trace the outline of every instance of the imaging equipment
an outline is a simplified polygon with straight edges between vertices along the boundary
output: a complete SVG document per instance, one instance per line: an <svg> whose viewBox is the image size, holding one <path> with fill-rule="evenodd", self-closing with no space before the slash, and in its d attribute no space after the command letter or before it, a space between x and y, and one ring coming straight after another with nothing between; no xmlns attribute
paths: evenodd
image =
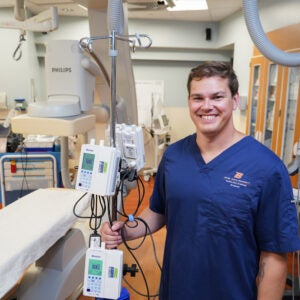
<svg viewBox="0 0 300 300"><path fill-rule="evenodd" d="M95 77L101 73L100 69L95 62L85 55L79 46L79 42L75 40L53 40L48 42L45 61L45 65L47 92L47 101L42 101L29 103L28 108L28 115L32 117L66 117L79 115L83 112L89 111L93 108L94 98Z"/></svg>
<svg viewBox="0 0 300 300"><path fill-rule="evenodd" d="M70 188L74 187L70 180L69 174L68 155L68 137L80 134L87 135L95 126L95 122L96 118L94 114L83 114L82 112L90 111L93 107L95 78L99 71L99 67L89 58L84 55L77 40L51 40L47 46L46 65L47 93L48 97L47 101L33 102L29 103L27 110L28 114L19 115L11 119L11 128L14 133L58 136L60 138L61 150L61 171L63 186ZM102 115L107 117L107 109L103 107L104 112Z"/></svg>

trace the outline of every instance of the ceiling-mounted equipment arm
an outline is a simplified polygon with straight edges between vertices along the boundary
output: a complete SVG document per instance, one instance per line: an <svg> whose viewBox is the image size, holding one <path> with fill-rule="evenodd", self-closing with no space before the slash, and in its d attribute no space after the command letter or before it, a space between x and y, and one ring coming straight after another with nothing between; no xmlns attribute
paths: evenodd
<svg viewBox="0 0 300 300"><path fill-rule="evenodd" d="M23 21L13 20L6 21L2 22L0 22L0 28L17 29L26 31L41 32L47 32L56 30L58 27L58 12L56 7L50 7L49 9L33 17L27 19Z"/></svg>
<svg viewBox="0 0 300 300"><path fill-rule="evenodd" d="M275 46L272 43L268 38L264 32L259 18L257 0L243 0L243 5L244 15L247 27L252 40L260 52L266 57L270 60L281 65L286 66L300 66L300 53L287 53L279 49Z"/></svg>
<svg viewBox="0 0 300 300"><path fill-rule="evenodd" d="M15 0L14 11L14 15L16 20L20 21L24 21L26 19L25 14L25 6L24 1L26 0Z"/></svg>

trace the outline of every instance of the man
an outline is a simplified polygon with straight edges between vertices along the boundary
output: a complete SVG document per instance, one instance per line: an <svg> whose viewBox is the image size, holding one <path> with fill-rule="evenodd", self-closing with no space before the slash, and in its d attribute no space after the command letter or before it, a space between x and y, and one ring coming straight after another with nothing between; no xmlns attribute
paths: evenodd
<svg viewBox="0 0 300 300"><path fill-rule="evenodd" d="M239 106L238 81L232 67L228 64L217 62L207 62L191 70L188 80L188 104L191 118L196 128L196 134L187 137L169 146L165 152L158 170L149 208L145 209L140 217L146 221L153 233L166 224L167 231L160 291L160 300L194 299L213 300L252 300L256 299L271 300L282 299L287 273L287 260L286 253L300 249L297 218L289 176L283 163L274 153L251 137L243 134L234 128L232 112ZM107 223L102 226L101 235L108 248L113 248L122 242L120 234L122 222L116 222L110 227ZM134 229L125 227L125 237L129 240L144 235L144 226L138 226Z"/></svg>

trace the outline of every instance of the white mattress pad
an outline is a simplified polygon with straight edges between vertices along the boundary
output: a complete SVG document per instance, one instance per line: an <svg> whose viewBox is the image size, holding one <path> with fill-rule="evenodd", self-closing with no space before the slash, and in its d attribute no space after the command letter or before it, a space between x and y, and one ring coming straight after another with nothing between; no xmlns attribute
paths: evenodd
<svg viewBox="0 0 300 300"><path fill-rule="evenodd" d="M38 259L58 240L70 229L77 219L73 213L73 207L76 202L84 193L80 191L68 189L40 189L21 198L0 210L0 239L1 243L0 250L0 299L16 284L28 267ZM79 203L76 210L76 214L81 214L87 208L89 201L89 197L87 194Z"/></svg>

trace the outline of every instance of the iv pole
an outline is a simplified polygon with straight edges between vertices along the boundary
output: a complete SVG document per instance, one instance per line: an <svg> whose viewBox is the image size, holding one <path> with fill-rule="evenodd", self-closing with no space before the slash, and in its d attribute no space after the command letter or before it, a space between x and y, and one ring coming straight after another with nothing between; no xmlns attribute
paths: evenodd
<svg viewBox="0 0 300 300"><path fill-rule="evenodd" d="M110 85L110 94L111 98L110 105L110 147L116 147L116 119L117 121L116 108L117 101L116 92L116 61L118 53L117 46L117 40L123 41L129 43L135 52L136 42L140 48L148 48L151 46L152 42L151 38L145 34L123 35L124 20L124 16L122 0L108 0L107 17L107 22L109 35L105 36L85 37L81 39L79 44L81 48L87 51L95 58L92 48L92 44L94 40L109 39L110 43L109 55L111 59L111 74L109 82L105 81ZM117 193L112 198L112 221L117 220ZM109 79L100 60L96 58L96 62L103 72L105 79ZM146 43L141 40L146 39Z"/></svg>
<svg viewBox="0 0 300 300"><path fill-rule="evenodd" d="M110 42L111 46L110 50L111 62L111 79L110 83L111 87L111 103L110 112L111 110L110 117L110 144L112 147L116 147L116 58L117 54L116 45L116 36L117 32L113 30L111 34L111 38ZM116 191L115 195L112 196L111 213L112 213L111 217L112 221L118 220L117 219L117 209L118 191Z"/></svg>
<svg viewBox="0 0 300 300"><path fill-rule="evenodd" d="M116 111L116 106L117 102L116 97L116 59L118 52L116 47L116 43L117 39L125 41L132 43L132 40L128 39L130 36L127 37L123 35L124 19L124 14L123 9L122 0L110 0L108 3L108 12L107 16L108 30L111 31L110 40L110 46L111 68L111 79L110 83L111 89L111 108L110 131L110 144L112 147L116 147L116 118L117 120ZM118 190L112 198L112 221L117 220L117 210ZM151 46L152 41L148 37L149 43L146 48ZM140 46L142 42L138 39Z"/></svg>

